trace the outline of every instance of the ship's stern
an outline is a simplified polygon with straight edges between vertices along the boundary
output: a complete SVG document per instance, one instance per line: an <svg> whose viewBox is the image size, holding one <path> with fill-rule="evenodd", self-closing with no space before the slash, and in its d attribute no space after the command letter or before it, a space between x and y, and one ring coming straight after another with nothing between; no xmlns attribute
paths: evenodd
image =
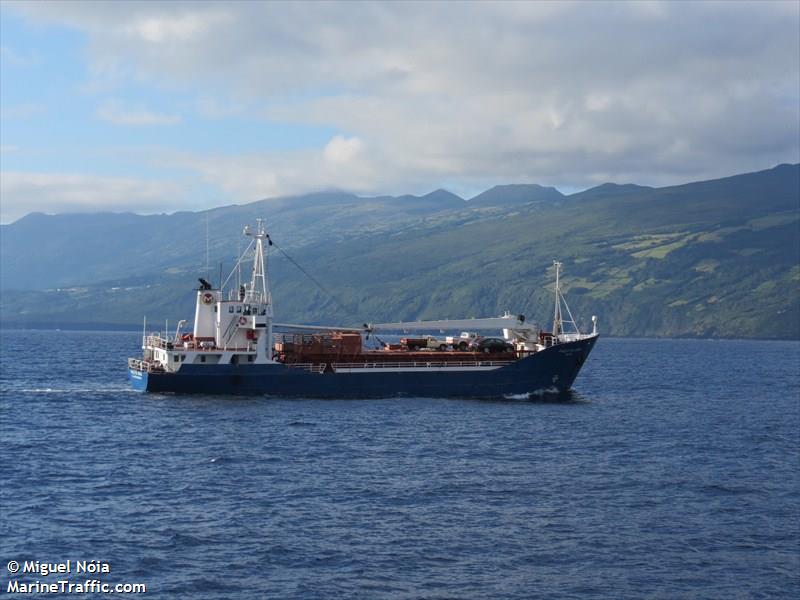
<svg viewBox="0 0 800 600"><path fill-rule="evenodd" d="M146 392L148 388L148 371L135 363L134 365L135 359L129 360L128 371L128 377L132 387L135 391L142 392Z"/></svg>

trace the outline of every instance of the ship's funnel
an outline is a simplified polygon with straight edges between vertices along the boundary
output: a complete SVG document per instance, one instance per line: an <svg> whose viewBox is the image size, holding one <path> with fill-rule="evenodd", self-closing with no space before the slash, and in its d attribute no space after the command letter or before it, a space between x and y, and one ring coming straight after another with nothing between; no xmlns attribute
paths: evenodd
<svg viewBox="0 0 800 600"><path fill-rule="evenodd" d="M215 338L215 326L216 322L215 315L217 304L221 299L221 290L201 289L197 291L196 308L193 334L195 339L202 338Z"/></svg>

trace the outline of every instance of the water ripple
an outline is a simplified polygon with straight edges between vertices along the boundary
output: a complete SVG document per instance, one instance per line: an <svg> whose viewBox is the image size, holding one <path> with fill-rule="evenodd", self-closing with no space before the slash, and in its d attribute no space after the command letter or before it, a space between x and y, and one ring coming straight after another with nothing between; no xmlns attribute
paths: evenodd
<svg viewBox="0 0 800 600"><path fill-rule="evenodd" d="M800 343L601 340L571 393L491 400L383 399L355 401L134 394L125 383L125 357L139 351L137 334L68 332L3 332L0 372L0 548L3 560L98 559L112 564L113 581L142 581L154 598L434 598L791 598L800 596L800 483L798 465ZM60 335L58 360L32 350ZM767 388L760 383L766 370L776 375Z"/></svg>

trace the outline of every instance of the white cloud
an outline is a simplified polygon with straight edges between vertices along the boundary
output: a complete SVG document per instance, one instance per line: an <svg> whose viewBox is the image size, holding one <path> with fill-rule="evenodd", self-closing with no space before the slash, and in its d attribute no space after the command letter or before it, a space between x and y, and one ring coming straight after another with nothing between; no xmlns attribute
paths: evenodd
<svg viewBox="0 0 800 600"><path fill-rule="evenodd" d="M323 3L239 2L235 3L175 2L117 3L59 2L13 5L33 19L65 24L87 33L92 72L100 87L133 77L139 82L194 95L202 112L225 118L225 104L275 120L324 126L343 133L318 148L272 155L224 156L198 155L176 159L222 186L237 201L298 191L312 185L377 192L414 190L448 181L467 190L474 182L525 181L579 187L607 180L664 184L753 170L800 159L800 3L794 2L561 2ZM141 110L138 121L148 122L147 111Z"/></svg>
<svg viewBox="0 0 800 600"><path fill-rule="evenodd" d="M128 32L139 37L146 42L156 44L172 43L176 40L183 43L206 34L217 22L225 20L224 15L206 12L202 13L190 13L165 16L144 16L136 19L124 29Z"/></svg>
<svg viewBox="0 0 800 600"><path fill-rule="evenodd" d="M240 203L266 198L298 194L324 189L337 188L344 179L348 182L347 190L366 193L378 189L386 189L392 186L403 189L394 172L387 174L382 171L380 158L373 156L358 155L356 150L357 140L335 137L324 149L274 152L255 154L221 155L194 154L165 151L154 157L160 165L195 172L208 184L223 191L228 197ZM331 145L338 148L331 152Z"/></svg>
<svg viewBox="0 0 800 600"><path fill-rule="evenodd" d="M218 120L236 116L241 116L245 114L247 109L246 105L242 102L229 98L221 99L208 94L202 93L195 99L195 109L198 115L209 120Z"/></svg>
<svg viewBox="0 0 800 600"><path fill-rule="evenodd" d="M629 0L628 5L633 15L645 19L657 19L666 17L669 7L667 2L663 0Z"/></svg>
<svg viewBox="0 0 800 600"><path fill-rule="evenodd" d="M339 135L335 135L328 143L325 147L323 153L325 160L331 163L339 165L353 162L361 152L363 147L363 142L357 137L346 137Z"/></svg>
<svg viewBox="0 0 800 600"><path fill-rule="evenodd" d="M153 112L141 106L131 107L124 106L120 101L109 101L99 107L96 112L97 119L118 125L135 126L172 125L182 122L180 116Z"/></svg>
<svg viewBox="0 0 800 600"><path fill-rule="evenodd" d="M175 209L183 196L173 183L130 178L93 176L78 174L52 174L17 172L1 172L0 179L0 221L7 224L30 212L62 213L107 210L145 212L157 212L161 210Z"/></svg>

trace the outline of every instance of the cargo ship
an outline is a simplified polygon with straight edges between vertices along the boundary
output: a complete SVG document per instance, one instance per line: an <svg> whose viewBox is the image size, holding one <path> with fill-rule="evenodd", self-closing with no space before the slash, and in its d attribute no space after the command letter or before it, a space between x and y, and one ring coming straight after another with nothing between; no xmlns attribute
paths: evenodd
<svg viewBox="0 0 800 600"><path fill-rule="evenodd" d="M142 357L128 359L128 373L133 389L144 392L255 395L296 398L462 397L467 398L494 398L546 393L562 393L569 390L598 338L597 319L592 316L592 333L581 333L560 290L560 263L555 262L555 296L552 328L548 332L523 315L507 313L499 317L364 324L356 328L276 323L264 253L274 245L261 218L254 229L246 226L243 233L251 239L228 278L216 287L201 277L196 296L193 330L182 332L185 321L181 321L174 332L148 333L145 325L142 337ZM252 273L247 284L233 278L236 273L241 280L241 265L252 259ZM400 333L407 336L371 349L366 343ZM440 338L429 333L450 331L455 335Z"/></svg>

